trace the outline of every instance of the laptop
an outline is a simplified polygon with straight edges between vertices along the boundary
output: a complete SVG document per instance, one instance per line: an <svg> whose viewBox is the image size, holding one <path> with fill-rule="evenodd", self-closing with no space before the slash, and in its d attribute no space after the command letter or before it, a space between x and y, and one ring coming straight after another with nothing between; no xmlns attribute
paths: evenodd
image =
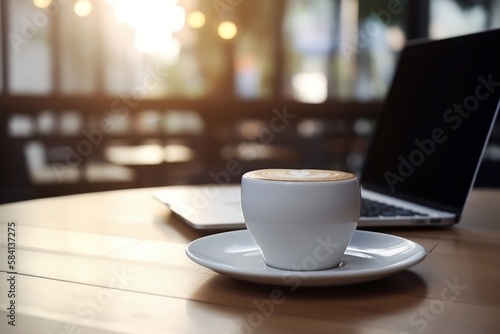
<svg viewBox="0 0 500 334"><path fill-rule="evenodd" d="M461 215L474 181L499 109L500 101L500 30L489 30L484 32L440 40L421 40L408 42L400 54L399 61L370 145L360 177L362 206L358 227L375 228L389 226L452 226L460 221ZM240 205L240 187L236 185L216 184L206 185L169 187L153 195L167 206L195 229L237 229L245 227Z"/></svg>

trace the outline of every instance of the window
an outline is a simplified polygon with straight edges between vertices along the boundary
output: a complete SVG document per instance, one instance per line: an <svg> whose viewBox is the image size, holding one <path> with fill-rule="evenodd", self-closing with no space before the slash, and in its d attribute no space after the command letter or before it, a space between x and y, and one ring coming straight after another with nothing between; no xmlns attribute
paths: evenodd
<svg viewBox="0 0 500 334"><path fill-rule="evenodd" d="M430 17L429 36L432 38L443 38L470 33L477 32L488 28L493 25L493 18L498 16L498 7L496 11L492 10L489 15L487 1L455 0L432 0L430 3ZM491 6L500 6L499 1L490 1Z"/></svg>
<svg viewBox="0 0 500 334"><path fill-rule="evenodd" d="M414 38L415 25L429 25L418 29L432 38L441 38L500 26L500 0L481 1L465 0L429 0L425 1L393 0L362 1L356 0L287 0L271 1L218 0L212 1L186 0L9 0L4 5L3 19L7 20L6 45L8 88L9 94L31 94L132 96L138 99L171 97L193 99L234 97L245 100L281 98L313 103L339 99L358 100L382 99L387 91L398 54L407 39ZM416 13L420 13L415 24Z"/></svg>
<svg viewBox="0 0 500 334"><path fill-rule="evenodd" d="M54 70L51 59L53 55L53 51L51 47L51 35L54 31L52 25L50 14L43 9L38 7L42 1L18 0L8 0L8 12L2 13L4 18L9 18L7 27L8 31L4 32L8 40L6 54L9 67L7 68L9 81L9 91L13 94L50 94L53 88L52 71Z"/></svg>

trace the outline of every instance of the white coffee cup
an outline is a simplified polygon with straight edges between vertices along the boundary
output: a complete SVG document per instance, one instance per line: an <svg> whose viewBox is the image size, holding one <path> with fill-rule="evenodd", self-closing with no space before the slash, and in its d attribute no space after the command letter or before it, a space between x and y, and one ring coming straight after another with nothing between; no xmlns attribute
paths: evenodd
<svg viewBox="0 0 500 334"><path fill-rule="evenodd" d="M322 270L337 267L356 229L360 213L360 193L359 182L355 175L346 172L327 170L264 169L249 172L242 175L241 194L242 209L247 228L261 251L267 265L275 268L287 270Z"/></svg>

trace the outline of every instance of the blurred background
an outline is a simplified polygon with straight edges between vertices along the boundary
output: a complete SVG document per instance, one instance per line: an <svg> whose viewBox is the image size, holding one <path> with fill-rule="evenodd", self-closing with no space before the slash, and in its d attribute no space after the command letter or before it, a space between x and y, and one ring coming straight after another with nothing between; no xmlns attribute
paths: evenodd
<svg viewBox="0 0 500 334"><path fill-rule="evenodd" d="M406 41L418 38L437 39L500 27L500 0L272 0L1 0L0 5L0 145L2 152L0 183L0 202L95 191L151 186L239 182L240 175L250 169L269 167L330 168L359 172L400 52ZM482 165L476 186L500 186L500 128L497 124Z"/></svg>

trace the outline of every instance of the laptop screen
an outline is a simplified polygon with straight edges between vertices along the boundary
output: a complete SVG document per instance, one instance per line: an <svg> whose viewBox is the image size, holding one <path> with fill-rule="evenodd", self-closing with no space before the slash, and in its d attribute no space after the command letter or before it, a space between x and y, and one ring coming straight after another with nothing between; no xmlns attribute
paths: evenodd
<svg viewBox="0 0 500 334"><path fill-rule="evenodd" d="M481 33L442 40L410 43L402 51L396 72L366 158L361 179L363 187L443 210L460 214L474 180L482 153L494 120L500 97L500 29Z"/></svg>

